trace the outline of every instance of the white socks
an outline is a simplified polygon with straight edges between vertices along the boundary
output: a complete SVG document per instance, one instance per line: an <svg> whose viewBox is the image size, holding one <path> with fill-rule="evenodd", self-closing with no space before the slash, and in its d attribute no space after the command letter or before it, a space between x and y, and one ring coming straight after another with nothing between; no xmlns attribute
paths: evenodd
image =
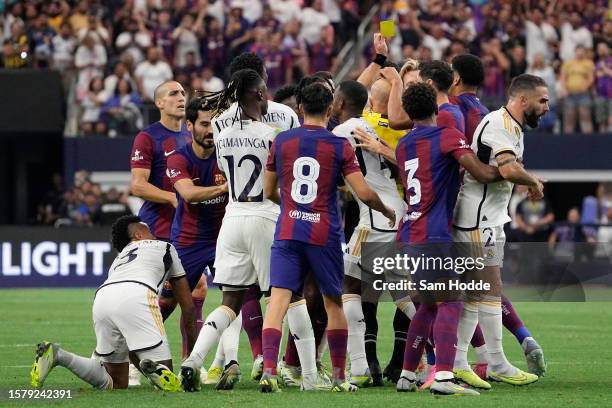
<svg viewBox="0 0 612 408"><path fill-rule="evenodd" d="M478 303L476 299L467 299L464 303L463 310L459 320L457 337L456 352L454 366L456 369L467 370L471 370L468 361L468 347L478 323L479 309Z"/></svg>
<svg viewBox="0 0 612 408"><path fill-rule="evenodd" d="M356 294L346 294L342 296L344 312L348 323L348 349L351 365L351 375L356 376L365 375L368 366L365 349L365 335L366 327L361 302L361 296Z"/></svg>
<svg viewBox="0 0 612 408"><path fill-rule="evenodd" d="M223 333L221 337L220 343L222 343L222 347L224 354L224 364L228 364L231 360L238 361L238 351L240 338L240 334L242 329L242 315L240 312L236 318Z"/></svg>
<svg viewBox="0 0 612 408"><path fill-rule="evenodd" d="M311 381L316 381L317 377L316 356L314 333L306 305L306 301L303 299L290 304L287 313L287 317L290 331L294 338L295 345L300 359L300 363L302 370L302 377Z"/></svg>
<svg viewBox="0 0 612 408"><path fill-rule="evenodd" d="M416 313L416 308L414 304L409 296L405 297L394 301L394 302L398 309L400 309L411 321Z"/></svg>
<svg viewBox="0 0 612 408"><path fill-rule="evenodd" d="M502 319L501 298L492 296L484 296L479 306L479 321L484 337L489 358L489 369L494 372L506 375L514 375L517 369L509 363L503 351L502 336Z"/></svg>
<svg viewBox="0 0 612 408"><path fill-rule="evenodd" d="M106 389L108 390L113 388L113 381L101 362L95 359L82 357L64 350L58 347L56 350L57 352L57 364L66 368L76 375L77 377L99 389Z"/></svg>
<svg viewBox="0 0 612 408"><path fill-rule="evenodd" d="M183 362L182 366L188 366L194 369L199 369L202 365L205 358L210 348L218 342L221 335L229 326L233 320L237 317L231 308L222 305L215 309L206 319L195 344L192 352L188 358Z"/></svg>

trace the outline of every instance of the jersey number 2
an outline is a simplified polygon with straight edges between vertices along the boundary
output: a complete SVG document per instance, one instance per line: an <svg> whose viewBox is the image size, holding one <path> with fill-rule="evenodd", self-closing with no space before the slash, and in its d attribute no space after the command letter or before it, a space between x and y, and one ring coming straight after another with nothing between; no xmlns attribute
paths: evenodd
<svg viewBox="0 0 612 408"><path fill-rule="evenodd" d="M405 162L405 170L407 173L406 179L407 179L407 191L406 193L410 195L409 202L410 205L414 205L418 204L421 200L421 188L420 181L414 177L419 165L419 159L415 158ZM411 189L414 194L410 194Z"/></svg>
<svg viewBox="0 0 612 408"><path fill-rule="evenodd" d="M316 199L318 188L318 186L316 182L319 176L320 166L317 160L311 157L300 157L294 162L293 171L294 180L291 189L291 196L296 203L303 204L308 204L312 202ZM308 172L306 174L306 168L308 168Z"/></svg>
<svg viewBox="0 0 612 408"><path fill-rule="evenodd" d="M232 155L224 156L228 163L230 175L229 179L230 183L232 197L233 201L244 202L263 202L263 190L258 195L250 196L249 194L260 175L263 167L261 162L257 156L251 154L247 154L240 159L237 167L240 167L245 160L249 160L254 164L254 168L248 181L245 185L243 190L237 198L235 194L234 179L234 158Z"/></svg>

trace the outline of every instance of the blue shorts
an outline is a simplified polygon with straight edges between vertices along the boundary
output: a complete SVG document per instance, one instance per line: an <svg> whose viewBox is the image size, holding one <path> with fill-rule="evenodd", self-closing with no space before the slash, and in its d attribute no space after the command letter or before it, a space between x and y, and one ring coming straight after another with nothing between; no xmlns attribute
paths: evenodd
<svg viewBox="0 0 612 408"><path fill-rule="evenodd" d="M178 247L176 248L179 258L184 269L185 270L190 289L193 290L197 285L207 266L214 277L214 265L216 249L216 244L212 243L213 244L200 244L187 247ZM173 297L172 290L167 288L165 284L161 294L162 297Z"/></svg>
<svg viewBox="0 0 612 408"><path fill-rule="evenodd" d="M342 247L316 246L299 241L287 240L275 240L271 248L270 279L270 286L288 289L297 294L302 295L305 277L308 273L312 272L322 294L328 296L341 296L343 291L344 269Z"/></svg>

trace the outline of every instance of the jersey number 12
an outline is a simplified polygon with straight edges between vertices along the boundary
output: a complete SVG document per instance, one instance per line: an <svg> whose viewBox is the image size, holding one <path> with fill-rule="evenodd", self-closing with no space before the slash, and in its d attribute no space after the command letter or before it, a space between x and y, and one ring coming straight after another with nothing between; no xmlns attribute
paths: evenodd
<svg viewBox="0 0 612 408"><path fill-rule="evenodd" d="M241 167L244 161L247 160L252 162L254 166L253 171L239 196L236 197L234 178L234 157L231 155L223 156L227 161L229 169L229 179L232 197L233 201L244 202L263 202L263 191L256 195L249 195L254 185L260 176L263 167L261 162L257 156L251 154L247 154L238 161L237 167Z"/></svg>

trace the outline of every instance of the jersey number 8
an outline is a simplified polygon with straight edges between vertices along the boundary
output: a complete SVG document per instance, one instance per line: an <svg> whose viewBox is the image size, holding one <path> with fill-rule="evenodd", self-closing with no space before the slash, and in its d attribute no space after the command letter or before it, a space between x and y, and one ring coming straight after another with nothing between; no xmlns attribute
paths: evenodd
<svg viewBox="0 0 612 408"><path fill-rule="evenodd" d="M319 176L320 166L317 160L311 157L300 157L294 162L293 171L294 180L291 189L291 196L296 203L303 204L308 204L312 202L316 199L318 188L318 186L316 182Z"/></svg>
<svg viewBox="0 0 612 408"><path fill-rule="evenodd" d="M410 194L410 189L414 193L410 195L409 202L410 205L414 205L418 204L421 200L421 188L420 181L414 177L419 165L419 159L415 158L405 162L405 170L407 173L406 180L407 178L407 194Z"/></svg>

